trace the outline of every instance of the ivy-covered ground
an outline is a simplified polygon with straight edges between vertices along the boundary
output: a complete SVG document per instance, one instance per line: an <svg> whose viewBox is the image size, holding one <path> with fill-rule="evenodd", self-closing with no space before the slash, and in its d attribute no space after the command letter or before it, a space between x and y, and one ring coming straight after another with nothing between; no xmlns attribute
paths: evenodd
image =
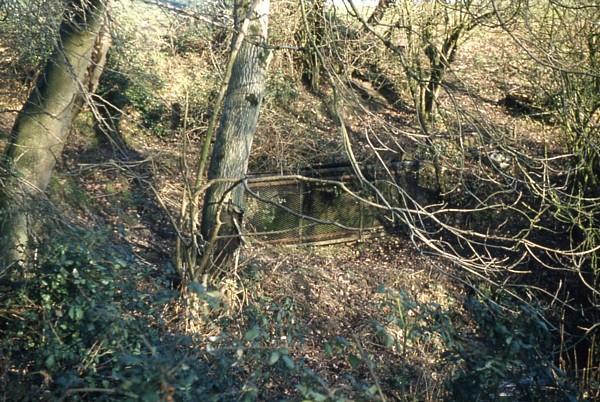
<svg viewBox="0 0 600 402"><path fill-rule="evenodd" d="M205 289L195 282L185 289L176 288L168 264L158 267L133 256L125 245L107 246L107 233L87 234L76 237L64 237L40 252L34 273L22 283L1 285L0 323L3 335L0 345L0 389L6 401L60 400L153 401L311 400L315 401L440 400L572 400L576 392L553 364L552 334L547 324L526 308L514 304L514 311L501 310L494 302L499 294L475 294L451 278L453 269L437 259L422 256L397 240L382 240L371 243L311 249L263 247L248 249L239 270L218 289Z"/></svg>

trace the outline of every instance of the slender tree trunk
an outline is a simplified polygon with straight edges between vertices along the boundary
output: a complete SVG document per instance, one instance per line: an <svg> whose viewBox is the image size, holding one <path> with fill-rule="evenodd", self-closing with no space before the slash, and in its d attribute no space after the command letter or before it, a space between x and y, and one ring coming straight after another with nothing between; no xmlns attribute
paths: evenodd
<svg viewBox="0 0 600 402"><path fill-rule="evenodd" d="M422 101L421 109L424 115L425 119L429 119L434 111L436 101L443 83L446 72L450 65L455 60L458 43L464 27L460 25L453 30L444 41L441 51L437 49L431 44L426 48L425 52L428 57L430 64L430 72L428 81L422 92Z"/></svg>
<svg viewBox="0 0 600 402"><path fill-rule="evenodd" d="M112 44L112 39L110 31L110 9L107 9L104 22L100 28L94 46L91 57L92 63L89 65L84 84L85 92L89 95L95 94L100 84L100 80L107 62L108 52ZM107 142L114 143L113 138L120 138L118 131L119 119L114 117L110 112L113 109L114 99L102 98L90 99L89 104L93 111L94 115L94 129L100 142ZM82 107L84 103L84 98L80 96L79 100ZM74 117L79 112L75 111Z"/></svg>
<svg viewBox="0 0 600 402"><path fill-rule="evenodd" d="M91 57L91 62L88 67L88 71L86 77L86 89L89 94L94 94L99 86L100 79L105 67L107 60L108 52L112 44L112 39L110 31L109 19L110 11L108 0L103 0L105 9L104 10L103 21L96 36L94 46Z"/></svg>
<svg viewBox="0 0 600 402"><path fill-rule="evenodd" d="M379 0L377 5L373 12L368 19L367 22L368 25L374 27L380 23L384 16L388 8L395 4L395 0ZM369 31L367 28L363 26L363 30L365 33Z"/></svg>
<svg viewBox="0 0 600 402"><path fill-rule="evenodd" d="M302 82L309 87L311 91L318 93L321 80L321 73L323 69L318 53L323 43L325 31L324 22L324 15L325 5L323 0L310 0L310 6L303 17L305 19L300 30L297 35L299 44L304 48L302 55Z"/></svg>
<svg viewBox="0 0 600 402"><path fill-rule="evenodd" d="M267 68L270 58L270 51L266 48L268 23L269 0L258 0L248 31L233 65L224 101L222 114L217 132L208 173L208 179L229 179L233 182L221 182L212 185L205 196L201 230L204 239L209 240L209 249L205 250L205 257L212 253L216 234L227 238L218 242L213 251L225 257L232 254L239 244L240 239L238 230L244 212L244 189L241 184L231 188L234 181L241 179L246 175L249 156L257 125L260 108L263 100ZM245 16L248 5L238 6L237 15Z"/></svg>
<svg viewBox="0 0 600 402"><path fill-rule="evenodd" d="M48 184L56 161L61 155L67 135L74 119L82 104L81 94L93 74L97 74L92 58L100 30L105 21L106 0L72 0L68 3L60 29L60 40L22 110L17 117L5 155L6 164L9 171L6 177L1 178L0 199L0 234L0 268L25 260L29 237L30 226L35 220L35 212L37 201L41 198Z"/></svg>

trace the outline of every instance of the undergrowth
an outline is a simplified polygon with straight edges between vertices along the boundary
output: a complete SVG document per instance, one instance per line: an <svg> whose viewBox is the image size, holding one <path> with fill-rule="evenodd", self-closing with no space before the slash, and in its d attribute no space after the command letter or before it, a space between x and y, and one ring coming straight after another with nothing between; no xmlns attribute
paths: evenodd
<svg viewBox="0 0 600 402"><path fill-rule="evenodd" d="M564 376L554 368L550 328L525 306L508 313L486 298L471 296L466 303L466 316L452 307L420 300L401 289L381 288L377 314L366 327L318 340L311 332L311 307L292 294L282 297L257 290L241 309L226 308L229 301L219 289L208 290L193 282L185 292L169 290L169 272L159 272L138 262L124 246L109 246L108 240L97 234L59 238L39 251L30 277L20 282L2 283L0 302L0 392L6 401L222 401L295 400L322 402L404 400L495 401L499 400L548 401L572 401L576 391L568 388ZM194 299L213 334L184 332L176 323L184 320L176 306ZM261 267L255 267L255 273L242 280L251 288L260 282ZM422 364L415 356L432 360Z"/></svg>

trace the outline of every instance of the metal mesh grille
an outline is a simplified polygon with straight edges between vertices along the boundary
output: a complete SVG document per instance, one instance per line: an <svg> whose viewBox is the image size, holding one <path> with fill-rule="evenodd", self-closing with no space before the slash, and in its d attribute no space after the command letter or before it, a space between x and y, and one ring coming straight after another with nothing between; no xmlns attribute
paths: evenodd
<svg viewBox="0 0 600 402"><path fill-rule="evenodd" d="M320 244L356 240L384 232L382 223L394 225L387 218L390 214L385 210L375 208L360 201L333 184L310 182L288 177L257 176L249 181L249 191L246 197L245 228L246 235L263 242L295 244L303 243ZM423 166L414 161L391 164L384 170L375 166L365 166L362 172L391 206L406 206L412 203L400 197L399 187L410 198L426 203L431 196L431 191L421 186ZM306 171L302 176L340 181L363 197L374 200L376 193L367 187L360 188L350 166L341 166Z"/></svg>
<svg viewBox="0 0 600 402"><path fill-rule="evenodd" d="M323 185L296 181L291 183L287 182L280 184L276 182L257 185L249 184L254 195L247 193L245 225L247 234L261 241L276 243L326 243L355 240L368 236L375 232L381 232L381 225L377 218L380 212L374 208L368 207L353 197L333 185Z"/></svg>
<svg viewBox="0 0 600 402"><path fill-rule="evenodd" d="M303 194L302 183L295 184L264 186L253 189L259 198L247 195L246 204L246 212L245 227L247 231L258 239L263 241L280 242L288 242L292 243L299 242L301 230L301 219L298 215L302 215L302 206ZM289 208L292 212L285 209Z"/></svg>

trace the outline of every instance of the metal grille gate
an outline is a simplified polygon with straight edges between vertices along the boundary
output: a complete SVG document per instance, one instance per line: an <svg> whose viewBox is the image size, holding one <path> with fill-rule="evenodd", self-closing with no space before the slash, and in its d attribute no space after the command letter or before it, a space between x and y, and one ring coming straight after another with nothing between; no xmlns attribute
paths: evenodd
<svg viewBox="0 0 600 402"><path fill-rule="evenodd" d="M261 242L285 244L326 244L359 240L385 233L382 220L386 212L366 205L333 184L324 184L304 181L297 178L257 175L249 179L248 186L251 191L246 195L245 234ZM395 165L393 173L394 178L390 178L388 173L372 168L363 169L368 178L384 195L389 202L398 206L398 193L396 184L400 185L410 193L423 193L423 189L418 187L419 164L402 162ZM360 188L350 166L338 166L302 172L302 176L340 181L357 192Z"/></svg>

